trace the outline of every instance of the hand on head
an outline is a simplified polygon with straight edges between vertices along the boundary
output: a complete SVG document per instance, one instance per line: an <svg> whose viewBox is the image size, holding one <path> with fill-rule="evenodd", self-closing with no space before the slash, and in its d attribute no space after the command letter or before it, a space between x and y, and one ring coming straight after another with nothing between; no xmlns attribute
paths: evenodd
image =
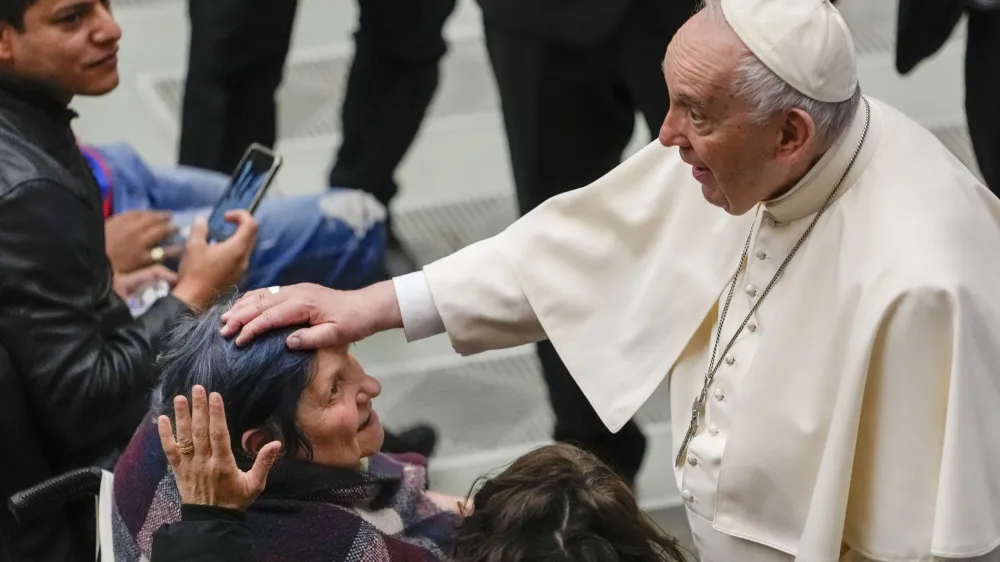
<svg viewBox="0 0 1000 562"><path fill-rule="evenodd" d="M176 232L176 228L171 221L171 213L152 211L130 211L112 217L105 222L105 240L106 252L115 272L123 274L131 273L152 265L158 261L179 257L183 249L179 246L165 246L154 254L154 250L169 236Z"/></svg>
<svg viewBox="0 0 1000 562"><path fill-rule="evenodd" d="M217 392L206 398L204 387L194 386L192 390L193 410L189 410L187 398L181 396L175 397L176 440L168 416L158 417L158 427L161 444L174 473L182 503L245 510L264 489L268 474L281 448L281 443L274 441L262 446L249 473L240 471L233 456L222 398Z"/></svg>
<svg viewBox="0 0 1000 562"><path fill-rule="evenodd" d="M255 337L270 330L308 323L311 327L296 331L289 336L287 343L291 349L316 349L354 343L380 331L402 327L402 321L392 282L383 282L358 291L338 291L311 284L302 284L280 288L276 293L267 288L246 293L222 318L224 325L221 330L225 337L236 336L236 345L246 345Z"/></svg>
<svg viewBox="0 0 1000 562"><path fill-rule="evenodd" d="M257 223L248 212L240 210L227 212L225 216L226 221L238 225L235 233L223 242L209 243L207 222L202 218L197 219L192 226L179 268L177 285L174 291L175 296L193 308L204 309L230 287L238 284L248 269L251 255L256 243L257 235Z"/></svg>

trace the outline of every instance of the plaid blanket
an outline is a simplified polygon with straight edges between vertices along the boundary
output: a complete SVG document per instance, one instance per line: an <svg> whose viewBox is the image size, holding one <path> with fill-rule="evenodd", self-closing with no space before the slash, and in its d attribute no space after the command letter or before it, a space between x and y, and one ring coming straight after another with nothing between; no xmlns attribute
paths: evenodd
<svg viewBox="0 0 1000 562"><path fill-rule="evenodd" d="M441 512L425 495L426 470L421 457L393 457L379 453L371 458L366 472L337 468L290 459L279 459L271 470L266 489L247 511L247 520L254 543L253 560L263 562L363 562L388 561L429 562L443 560L451 548L456 520L453 515ZM146 422L139 429L116 466L114 486L114 546L116 561L135 562L149 558L153 534L161 525L179 521L181 502L174 478L161 448L155 424ZM247 471L252 463L249 459L238 459L241 468Z"/></svg>

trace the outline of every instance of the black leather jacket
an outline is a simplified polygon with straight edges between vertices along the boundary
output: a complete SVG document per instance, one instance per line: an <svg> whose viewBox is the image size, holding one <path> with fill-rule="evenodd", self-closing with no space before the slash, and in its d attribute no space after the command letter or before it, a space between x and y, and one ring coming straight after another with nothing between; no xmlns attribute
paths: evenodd
<svg viewBox="0 0 1000 562"><path fill-rule="evenodd" d="M163 298L139 319L133 320L126 304L112 291L112 270L105 252L104 222L99 188L79 151L70 124L76 114L50 98L4 80L0 82L0 341L10 354L15 372L22 378L26 398L51 467L56 473L83 466L104 465L126 444L147 411L149 390L157 383L153 365L161 335L187 306L173 297Z"/></svg>

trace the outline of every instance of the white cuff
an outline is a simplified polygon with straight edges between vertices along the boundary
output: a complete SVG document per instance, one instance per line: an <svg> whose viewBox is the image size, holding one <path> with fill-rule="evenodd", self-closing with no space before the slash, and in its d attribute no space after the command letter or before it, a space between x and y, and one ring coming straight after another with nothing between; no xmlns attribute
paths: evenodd
<svg viewBox="0 0 1000 562"><path fill-rule="evenodd" d="M405 336L408 342L412 342L447 332L445 326L435 303L425 275L422 270L402 276L393 278L393 282L402 318Z"/></svg>

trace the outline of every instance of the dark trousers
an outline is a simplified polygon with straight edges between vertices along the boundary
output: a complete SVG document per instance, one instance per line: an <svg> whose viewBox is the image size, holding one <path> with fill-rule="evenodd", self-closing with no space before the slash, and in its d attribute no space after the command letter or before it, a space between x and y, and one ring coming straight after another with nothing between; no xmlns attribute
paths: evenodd
<svg viewBox="0 0 1000 562"><path fill-rule="evenodd" d="M439 83L439 64L447 49L441 32L457 0L359 0L359 24L354 36L355 52L348 76L342 112L342 141L329 176L329 185L365 190L387 206L398 190L394 173L416 136ZM277 118L275 94L281 82L296 11L296 0L190 0L189 8L192 28L191 48L182 119L180 163L230 173L250 143L257 142L272 147L276 142Z"/></svg>
<svg viewBox="0 0 1000 562"><path fill-rule="evenodd" d="M342 141L329 176L329 185L365 190L387 206L399 190L394 177L396 169L416 137L439 83L439 64L447 49L442 33L445 22L454 10L456 0L359 0L359 24L354 36L356 49L348 78L342 113Z"/></svg>
<svg viewBox="0 0 1000 562"><path fill-rule="evenodd" d="M565 46L505 29L485 21L487 46L499 91L513 172L521 213L526 213L550 197L590 184L618 165L633 132L636 112L640 112L651 134L655 137L670 105L661 66L667 43L695 9L694 1L635 0L615 36L590 46ZM628 480L633 480L640 467L646 446L645 436L633 420L615 435L603 425L548 341L538 344L538 351L556 420L554 436L557 441L575 443L596 454Z"/></svg>
<svg viewBox="0 0 1000 562"><path fill-rule="evenodd" d="M297 0L189 0L191 34L188 71L183 102L179 156L180 164L231 174L248 146L255 142L271 147L275 145L277 130L277 111L275 95L282 79L297 7Z"/></svg>
<svg viewBox="0 0 1000 562"><path fill-rule="evenodd" d="M1000 11L981 12L969 10L968 39L965 70L966 96L965 101L968 125L977 161L987 185L996 195L1000 196L1000 75L997 71L1000 67Z"/></svg>

